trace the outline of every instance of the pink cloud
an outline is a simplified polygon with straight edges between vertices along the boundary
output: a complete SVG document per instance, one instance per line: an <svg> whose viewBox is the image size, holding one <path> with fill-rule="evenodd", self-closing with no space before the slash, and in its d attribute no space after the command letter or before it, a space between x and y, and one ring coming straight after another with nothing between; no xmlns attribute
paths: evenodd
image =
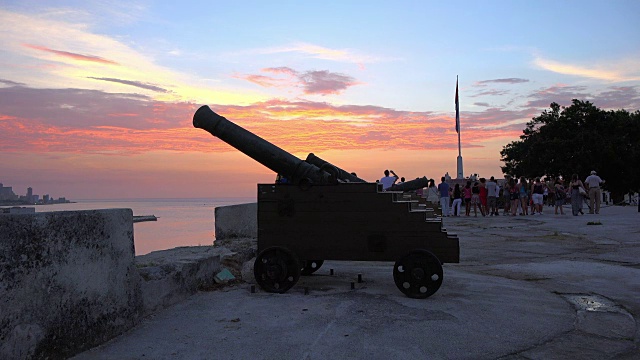
<svg viewBox="0 0 640 360"><path fill-rule="evenodd" d="M546 108L553 102L561 104L570 104L572 99L576 98L580 99L589 100L593 97L591 94L585 92L586 87L582 86L571 86L560 84L548 87L542 88L529 94L527 98L531 99L524 105L528 107L539 108Z"/></svg>
<svg viewBox="0 0 640 360"><path fill-rule="evenodd" d="M490 90L482 91L469 96L469 97L474 98L484 96L500 96L504 95L509 94L509 90L504 90L492 89Z"/></svg>
<svg viewBox="0 0 640 360"><path fill-rule="evenodd" d="M275 68L265 68L261 70L264 72L268 72L278 74L283 74L288 75L292 77L297 77L299 76L298 72L288 67L277 67Z"/></svg>
<svg viewBox="0 0 640 360"><path fill-rule="evenodd" d="M502 78L500 79L484 80L476 82L473 86L479 87L483 87L490 83L514 84L516 84L529 82L529 80L528 79L518 78Z"/></svg>
<svg viewBox="0 0 640 360"><path fill-rule="evenodd" d="M304 94L319 94L323 95L332 94L338 94L349 87L358 84L355 79L349 76L330 72L328 71L309 71L300 76L300 79L304 86Z"/></svg>
<svg viewBox="0 0 640 360"><path fill-rule="evenodd" d="M359 84L354 78L347 75L330 72L326 70L318 71L309 71L302 73L288 67L277 67L273 68L263 68L262 72L285 76L285 78L254 74L252 75L236 76L264 87L302 87L304 94L316 94L320 95L339 94L350 87Z"/></svg>
<svg viewBox="0 0 640 360"><path fill-rule="evenodd" d="M245 75L244 79L263 87L281 87L289 85L285 83L284 84L283 80L270 77L262 75Z"/></svg>
<svg viewBox="0 0 640 360"><path fill-rule="evenodd" d="M119 65L117 62L103 58L98 56L88 55L79 54L70 52L57 50L46 47L29 44L23 44L23 46L29 48L58 55L64 57L76 60L93 62L114 65Z"/></svg>
<svg viewBox="0 0 640 360"><path fill-rule="evenodd" d="M232 152L236 149L192 126L192 117L199 105L190 103L163 103L142 95L130 94L115 94L92 90L72 89L36 89L19 86L0 88L0 133L7 134L0 143L0 152L45 152L138 154L156 150L191 152ZM290 152L317 152L331 150L368 150L372 149L423 150L455 149L457 142L453 112L444 114L429 112L402 111L374 105L336 105L325 102L274 99L245 106L235 105L210 105L213 110L237 124ZM527 120L537 115L553 101L568 105L584 89L580 87L555 86L536 91L527 105L515 110L488 106L480 111L462 111L461 118L463 148L477 147L489 140L499 138L518 138ZM588 99L598 107L623 105L628 109L640 109L640 99L637 87L612 87L598 95L590 95Z"/></svg>
<svg viewBox="0 0 640 360"><path fill-rule="evenodd" d="M152 84L136 81L110 78L88 77L86 77L91 79L103 81L113 82L136 87L157 92L166 93L168 92L168 90Z"/></svg>
<svg viewBox="0 0 640 360"><path fill-rule="evenodd" d="M188 103L161 103L140 95L116 94L76 89L37 89L15 87L0 89L0 132L12 135L0 144L0 151L18 151L88 153L141 153L154 150L213 152L236 151L226 144L193 127L191 123L193 114L199 105ZM308 151L393 148L398 149L450 149L456 144L453 115L440 115L427 112L410 112L370 105L366 106L352 105L338 106L323 102L275 100L245 106L229 105L212 105L212 109L236 123L291 152ZM501 134L499 130L482 128L494 124L489 113L485 119L469 116L463 118L466 133L463 141L468 146L492 136Z"/></svg>

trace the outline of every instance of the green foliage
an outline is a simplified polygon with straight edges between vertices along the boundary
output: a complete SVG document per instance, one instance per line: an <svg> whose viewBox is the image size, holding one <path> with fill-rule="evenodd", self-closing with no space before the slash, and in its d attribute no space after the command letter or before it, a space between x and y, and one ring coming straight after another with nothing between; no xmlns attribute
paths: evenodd
<svg viewBox="0 0 640 360"><path fill-rule="evenodd" d="M574 99L570 107L561 107L556 103L550 104L550 110L545 110L537 117L528 122L519 140L505 145L500 153L504 164L501 168L505 174L530 178L546 175L569 179L574 172L583 180L588 176L591 170L596 170L601 178L606 179L605 188L612 192L616 198L627 192L640 190L640 112L629 113L625 110L614 110L606 111L599 109L591 103Z"/></svg>

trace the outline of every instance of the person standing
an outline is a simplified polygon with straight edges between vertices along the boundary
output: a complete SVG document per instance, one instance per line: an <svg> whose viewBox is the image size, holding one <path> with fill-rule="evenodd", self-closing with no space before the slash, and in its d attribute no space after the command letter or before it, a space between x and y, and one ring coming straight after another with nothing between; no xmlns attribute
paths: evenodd
<svg viewBox="0 0 640 360"><path fill-rule="evenodd" d="M528 215L528 199L529 201L528 192L529 194L526 178L523 176L521 176L519 185L519 194L520 202L522 209L522 213L519 215Z"/></svg>
<svg viewBox="0 0 640 360"><path fill-rule="evenodd" d="M472 194L471 203L473 206L474 213L474 217L477 217L477 207L480 207L482 216L482 206L480 202L480 187L478 182L476 181L473 186L472 189Z"/></svg>
<svg viewBox="0 0 640 360"><path fill-rule="evenodd" d="M465 214L466 216L470 216L470 208L472 196L471 181L467 181L466 185L463 189L463 194L465 206Z"/></svg>
<svg viewBox="0 0 640 360"><path fill-rule="evenodd" d="M496 197L496 203L494 216L499 216L499 209L500 203L499 199L501 198L501 188L500 184L496 181L496 191L495 189Z"/></svg>
<svg viewBox="0 0 640 360"><path fill-rule="evenodd" d="M462 193L460 187L460 185L456 183L454 187L453 193L452 214L454 216L455 216L459 217L460 215L462 199Z"/></svg>
<svg viewBox="0 0 640 360"><path fill-rule="evenodd" d="M449 186L445 181L445 176L441 177L441 182L438 186L438 190L440 197L440 201L442 212L442 216L444 217L449 216L449 201L450 197L449 192Z"/></svg>
<svg viewBox="0 0 640 360"><path fill-rule="evenodd" d="M532 185L532 197L533 205L532 216L537 211L539 215L542 215L543 207L544 190L544 186L541 182L541 178L537 177Z"/></svg>
<svg viewBox="0 0 640 360"><path fill-rule="evenodd" d="M581 180L579 179L577 174L573 174L571 181L569 185L571 190L571 198L572 212L573 216L578 216L579 213L582 213L582 204L584 200L583 196L580 192L581 187L584 192L584 186Z"/></svg>
<svg viewBox="0 0 640 360"><path fill-rule="evenodd" d="M591 171L590 175L585 179L585 183L588 187L589 201L589 214L593 214L595 210L595 214L599 214L600 207L602 196L600 187L605 181L600 178L595 171ZM594 207L594 201L595 203L595 208Z"/></svg>
<svg viewBox="0 0 640 360"><path fill-rule="evenodd" d="M505 180L502 187L503 189L503 204L504 202L503 215L505 216L510 214L511 204L511 193L510 195L511 189L511 179L510 175L506 175Z"/></svg>
<svg viewBox="0 0 640 360"><path fill-rule="evenodd" d="M519 186L516 182L516 178L511 178L510 181L510 187L511 209L511 213L512 217L517 215L520 202L519 191Z"/></svg>
<svg viewBox="0 0 640 360"><path fill-rule="evenodd" d="M560 211L560 215L564 215L562 206L564 205L566 198L565 190L559 178L558 177L555 181L554 191L555 201L555 215L559 214L558 213L558 208Z"/></svg>
<svg viewBox="0 0 640 360"><path fill-rule="evenodd" d="M427 189L426 201L430 203L431 203L435 204L439 202L439 196L437 187L435 184L434 178L429 180L429 185Z"/></svg>
<svg viewBox="0 0 640 360"><path fill-rule="evenodd" d="M492 175L487 183L486 182L487 196L488 211L491 217L498 214L497 203L498 189L496 181L495 183L495 179Z"/></svg>
<svg viewBox="0 0 640 360"><path fill-rule="evenodd" d="M380 179L380 183L382 183L383 189L383 190L387 190L390 187L395 184L398 179L398 177L393 170L385 170L384 173L385 176ZM390 173L394 175L390 177Z"/></svg>
<svg viewBox="0 0 640 360"><path fill-rule="evenodd" d="M480 178L480 182L479 187L480 191L479 195L480 199L480 207L482 216L484 216L488 215L488 205L487 201L488 193L486 186L486 179L484 178Z"/></svg>
<svg viewBox="0 0 640 360"><path fill-rule="evenodd" d="M545 190L547 194L547 200L546 204L549 206L554 206L556 201L555 192L555 186L556 182L555 177L551 176L552 177L547 177L545 184L546 187Z"/></svg>

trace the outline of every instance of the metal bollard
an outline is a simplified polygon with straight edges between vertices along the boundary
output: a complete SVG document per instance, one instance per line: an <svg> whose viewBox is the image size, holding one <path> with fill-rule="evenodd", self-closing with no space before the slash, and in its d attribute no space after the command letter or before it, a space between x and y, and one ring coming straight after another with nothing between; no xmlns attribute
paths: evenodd
<svg viewBox="0 0 640 360"><path fill-rule="evenodd" d="M358 283L362 283L362 275L360 272L358 275Z"/></svg>

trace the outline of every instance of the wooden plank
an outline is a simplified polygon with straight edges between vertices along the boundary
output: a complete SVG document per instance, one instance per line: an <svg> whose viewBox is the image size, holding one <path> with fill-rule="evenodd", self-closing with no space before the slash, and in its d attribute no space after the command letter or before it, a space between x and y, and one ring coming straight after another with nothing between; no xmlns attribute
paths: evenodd
<svg viewBox="0 0 640 360"><path fill-rule="evenodd" d="M383 238L381 242L384 247L372 247L367 234L332 234L308 232L285 236L279 233L261 233L259 240L259 250L272 246L282 246L291 250L301 259L336 260L369 261L395 261L410 251L417 249L425 249L430 251L444 263L459 263L459 243L457 238L437 241L424 236L416 237L406 237L389 234L388 238L384 238L385 234L374 234ZM343 235L350 235L349 241L345 241Z"/></svg>

